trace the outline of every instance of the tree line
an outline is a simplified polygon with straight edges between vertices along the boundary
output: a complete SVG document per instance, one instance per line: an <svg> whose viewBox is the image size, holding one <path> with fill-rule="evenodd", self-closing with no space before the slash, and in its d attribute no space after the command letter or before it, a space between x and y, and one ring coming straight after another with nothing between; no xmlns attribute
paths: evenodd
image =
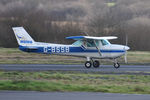
<svg viewBox="0 0 150 100"><path fill-rule="evenodd" d="M150 34L150 9L148 4L150 1L146 0L140 1L142 0L113 0L114 3L113 6L108 6L107 3L113 1L111 0L54 0L1 0L0 3L0 47L16 47L18 46L13 32L11 27L23 26L27 31L36 41L56 43L60 43L69 44L75 41L71 40L66 40L65 37L70 36L82 35L101 36L118 36L118 39L110 42L121 44L126 44L126 37L128 37L128 44L132 50L141 50L150 51L150 38L149 40Z"/></svg>

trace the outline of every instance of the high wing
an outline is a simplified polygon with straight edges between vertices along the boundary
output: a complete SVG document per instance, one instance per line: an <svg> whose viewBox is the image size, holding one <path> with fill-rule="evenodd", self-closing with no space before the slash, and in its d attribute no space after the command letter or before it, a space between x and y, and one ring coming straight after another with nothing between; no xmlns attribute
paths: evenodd
<svg viewBox="0 0 150 100"><path fill-rule="evenodd" d="M117 37L113 36L102 37L98 37L88 36L69 36L71 37L66 37L66 39L80 40L84 40L88 39L93 40L98 40L107 39L108 40L113 39L117 39Z"/></svg>

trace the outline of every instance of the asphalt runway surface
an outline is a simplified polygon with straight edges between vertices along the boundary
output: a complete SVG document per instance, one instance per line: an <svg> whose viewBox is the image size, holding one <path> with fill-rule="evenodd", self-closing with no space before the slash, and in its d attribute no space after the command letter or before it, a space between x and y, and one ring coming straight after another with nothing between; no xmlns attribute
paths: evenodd
<svg viewBox="0 0 150 100"><path fill-rule="evenodd" d="M89 92L44 92L26 91L0 91L0 100L150 100L150 95L136 94L122 94L116 93L118 94L112 93L107 93ZM120 65L122 66L118 69L116 69L112 66L114 65L101 65L101 67L99 68L93 68L87 69L83 66L85 65L62 65L44 64L0 64L0 70L11 71L49 71L47 70L56 71L58 70L63 71L73 71L92 72L105 72L112 73L119 72L117 73L131 72L129 71L135 72L139 71L142 72L150 72L150 66L132 65Z"/></svg>
<svg viewBox="0 0 150 100"><path fill-rule="evenodd" d="M150 72L150 66L146 65L148 66L140 65L121 65L121 67L117 69L112 66L114 65L102 65L98 68L93 68L93 67L88 69L83 66L85 65L63 65L47 64L0 64L0 70L11 71L74 71L89 72L99 72L114 73L130 72Z"/></svg>
<svg viewBox="0 0 150 100"><path fill-rule="evenodd" d="M27 91L0 91L0 100L150 100L150 95L134 94L122 94L106 93L101 93L95 92L97 93L87 92L43 92Z"/></svg>

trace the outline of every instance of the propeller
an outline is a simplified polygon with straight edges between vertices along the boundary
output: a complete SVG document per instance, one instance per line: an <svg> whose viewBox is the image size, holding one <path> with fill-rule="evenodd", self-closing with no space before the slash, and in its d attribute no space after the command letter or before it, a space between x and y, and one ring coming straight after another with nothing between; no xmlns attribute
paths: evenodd
<svg viewBox="0 0 150 100"><path fill-rule="evenodd" d="M128 43L128 37L126 33L126 42L125 40L126 43L125 44L126 46L124 46L125 53L124 57L125 63L129 63L127 61L127 51L125 47L129 44Z"/></svg>

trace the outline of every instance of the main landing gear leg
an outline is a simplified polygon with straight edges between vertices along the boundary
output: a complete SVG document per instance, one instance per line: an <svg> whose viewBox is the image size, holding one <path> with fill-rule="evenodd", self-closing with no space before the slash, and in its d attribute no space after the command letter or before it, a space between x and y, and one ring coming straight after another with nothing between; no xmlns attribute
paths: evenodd
<svg viewBox="0 0 150 100"><path fill-rule="evenodd" d="M100 64L99 61L95 60L94 62L91 58L90 60L90 57L87 57L87 61L85 63L85 67L87 68L91 68L92 65L92 63L94 68L98 68Z"/></svg>
<svg viewBox="0 0 150 100"><path fill-rule="evenodd" d="M118 60L114 59L114 66L116 69L120 67L120 64L116 61Z"/></svg>
<svg viewBox="0 0 150 100"><path fill-rule="evenodd" d="M98 68L100 64L99 61L95 60L94 62L93 60L93 66L94 68Z"/></svg>
<svg viewBox="0 0 150 100"><path fill-rule="evenodd" d="M91 57L87 57L87 61L85 63L85 67L87 68L91 68L92 64L90 58Z"/></svg>

